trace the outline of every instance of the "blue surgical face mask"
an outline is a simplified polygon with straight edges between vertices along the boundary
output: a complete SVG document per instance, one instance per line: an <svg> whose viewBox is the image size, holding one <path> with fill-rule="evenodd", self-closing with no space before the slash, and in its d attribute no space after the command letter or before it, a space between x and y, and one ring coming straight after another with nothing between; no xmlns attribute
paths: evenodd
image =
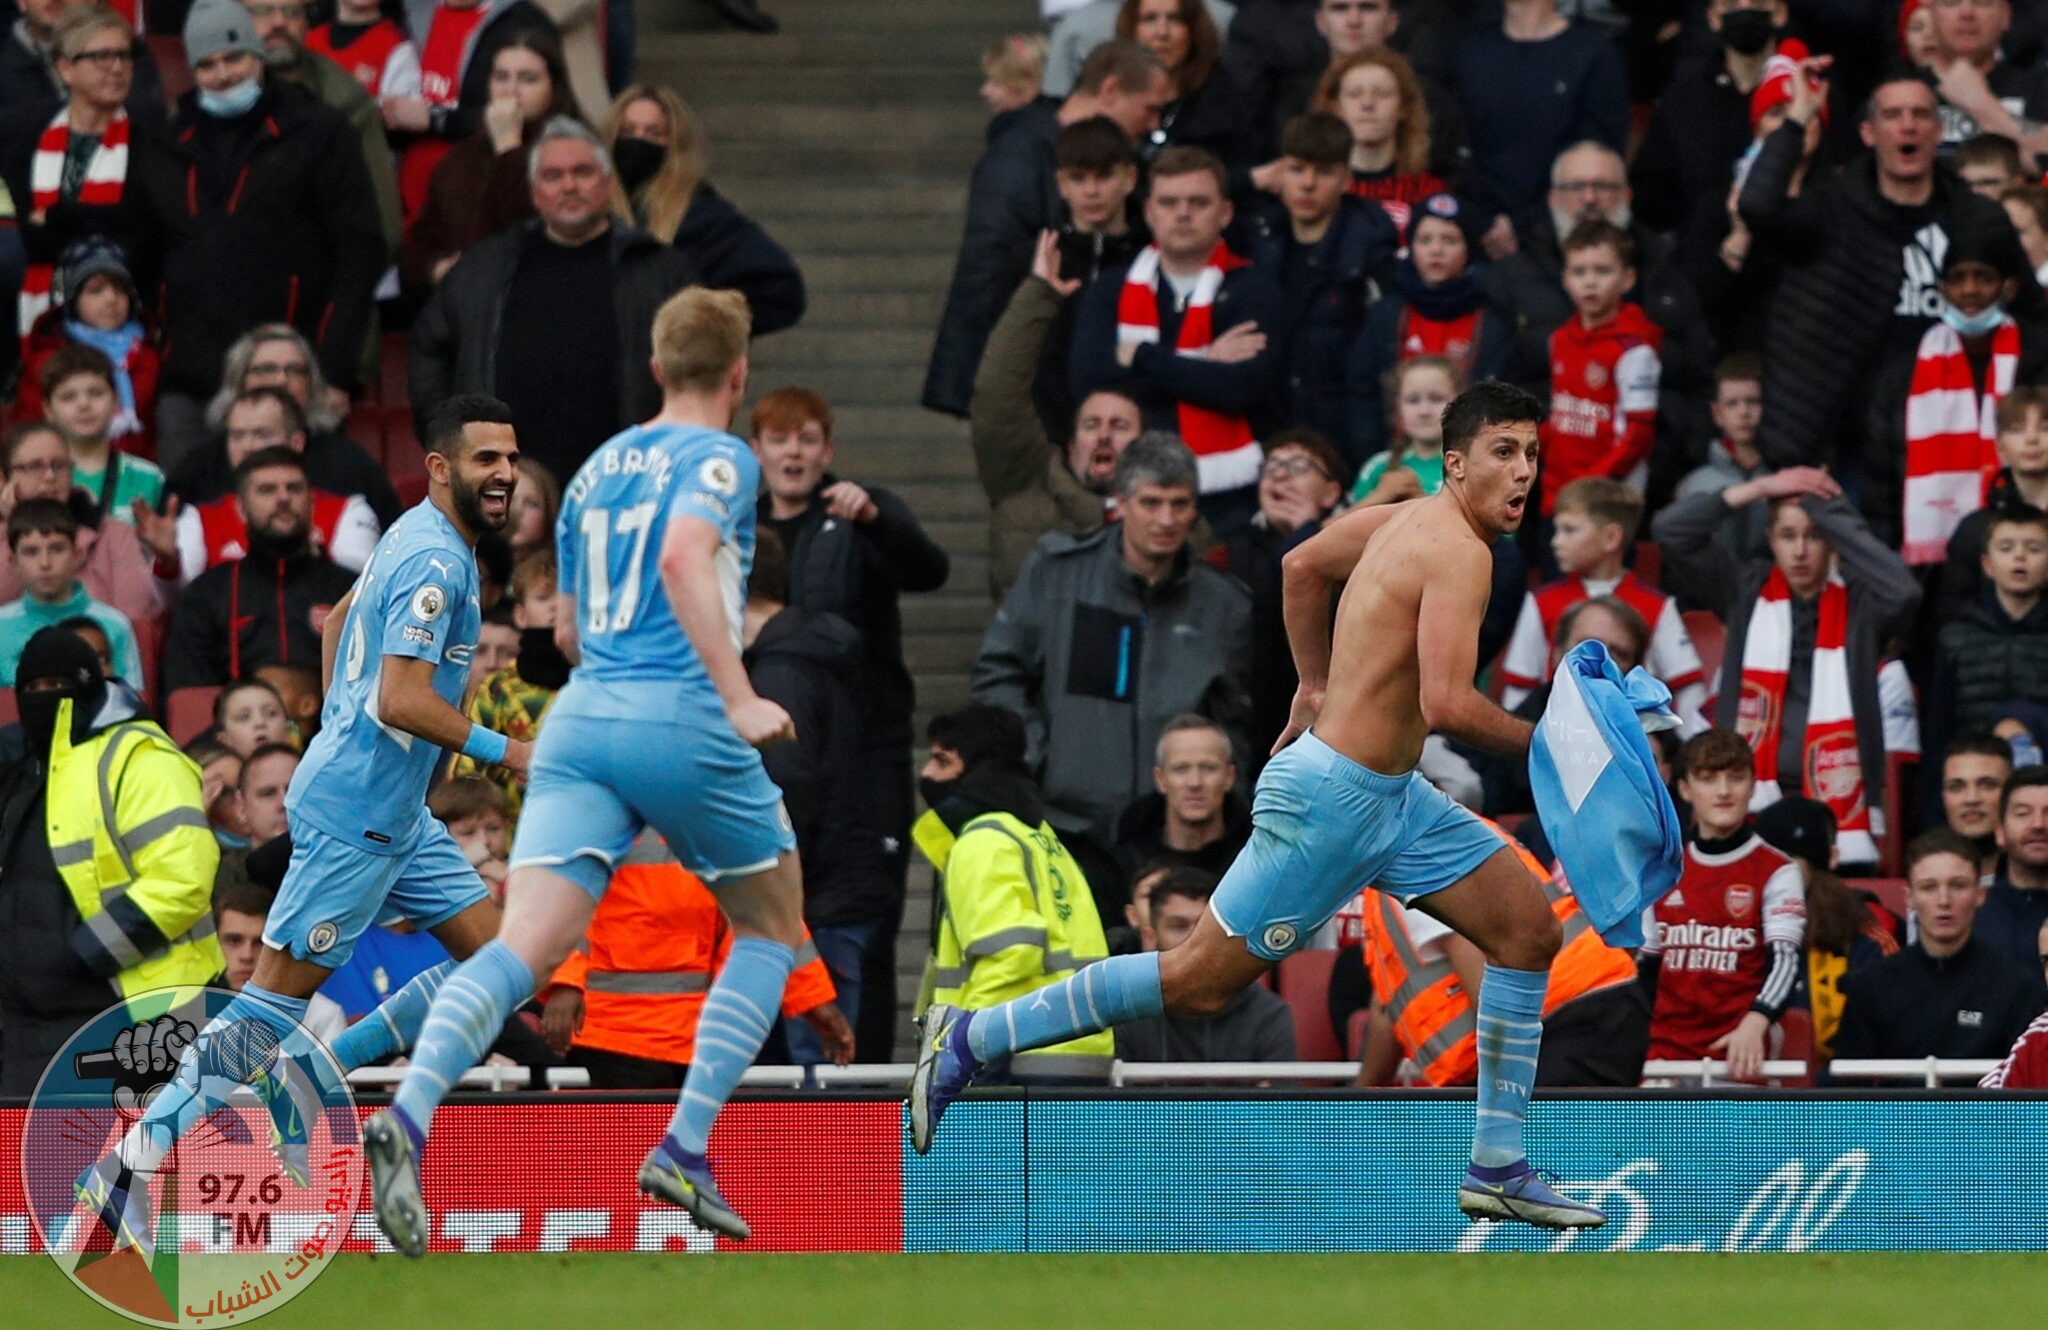
<svg viewBox="0 0 2048 1330"><path fill-rule="evenodd" d="M223 119L234 118L245 114L255 105L261 94L262 86L260 78L252 77L248 80L218 92L201 88L197 90L197 103L200 109L209 116Z"/></svg>
<svg viewBox="0 0 2048 1330"><path fill-rule="evenodd" d="M1966 337L1988 335L1997 329L2005 318L2005 312L2001 303L1993 302L1975 315L1965 315L1953 305L1944 301L1941 312L1941 319L1958 334Z"/></svg>
<svg viewBox="0 0 2048 1330"><path fill-rule="evenodd" d="M2030 734L2022 732L2011 737L2009 741L2015 768L2040 764L2044 758L2041 751Z"/></svg>

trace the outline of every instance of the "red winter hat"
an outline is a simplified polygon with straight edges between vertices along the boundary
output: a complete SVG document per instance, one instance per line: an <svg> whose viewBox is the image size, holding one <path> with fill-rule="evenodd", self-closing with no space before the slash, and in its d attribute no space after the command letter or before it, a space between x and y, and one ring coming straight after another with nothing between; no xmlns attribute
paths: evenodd
<svg viewBox="0 0 2048 1330"><path fill-rule="evenodd" d="M1798 74L1799 63L1810 56L1804 44L1796 39L1785 39L1767 62L1763 78L1751 96L1750 117L1753 131L1757 128L1764 116L1773 109L1789 104L1792 99L1792 81ZM1827 106L1824 101L1819 109L1824 128L1830 118ZM1810 80L1814 87L1818 82Z"/></svg>

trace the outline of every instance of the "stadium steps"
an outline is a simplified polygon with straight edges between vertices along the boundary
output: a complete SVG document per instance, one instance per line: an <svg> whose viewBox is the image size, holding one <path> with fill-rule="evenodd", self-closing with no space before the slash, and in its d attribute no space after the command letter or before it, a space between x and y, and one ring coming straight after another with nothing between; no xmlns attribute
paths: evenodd
<svg viewBox="0 0 2048 1330"><path fill-rule="evenodd" d="M942 592L905 598L906 653L919 688L920 719L966 702L968 665L989 615L986 503L976 483L964 424L917 407L926 358L959 238L968 177L984 142L985 115L977 99L980 51L997 37L1037 26L1032 0L762 0L784 25L776 36L694 31L687 0L642 0L639 76L676 87L702 119L712 182L795 254L807 282L810 309L799 327L762 340L753 353L756 390L801 383L825 394L837 415L838 471L899 492L953 556L953 576ZM899 953L899 989L906 1005L913 998L929 932L929 873L915 866ZM913 1051L908 1022L899 1029L899 1057Z"/></svg>

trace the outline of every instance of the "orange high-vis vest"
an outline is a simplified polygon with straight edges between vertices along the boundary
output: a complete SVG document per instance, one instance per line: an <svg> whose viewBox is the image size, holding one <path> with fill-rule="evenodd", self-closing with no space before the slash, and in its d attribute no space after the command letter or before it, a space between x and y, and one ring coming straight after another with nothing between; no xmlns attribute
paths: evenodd
<svg viewBox="0 0 2048 1330"><path fill-rule="evenodd" d="M650 831L644 834L616 869L578 950L558 968L541 994L543 1001L556 985L578 988L585 993L585 1017L573 1046L684 1065L692 1061L697 1025L706 994L734 939L709 888L676 861L666 845ZM782 1015L798 1016L834 999L837 992L815 947L806 935L783 997Z"/></svg>
<svg viewBox="0 0 2048 1330"><path fill-rule="evenodd" d="M1410 939L1399 901L1370 889L1363 895L1362 950L1376 1001L1386 1013L1402 1050L1431 1086L1469 1085L1477 1081L1476 1010L1448 956L1440 952L1434 959L1422 960ZM1621 983L1634 981L1636 966L1629 954L1604 943L1562 882L1554 881L1528 851L1489 822L1536 876L1563 930L1564 941L1550 971L1544 1006L1546 1017L1570 1001Z"/></svg>

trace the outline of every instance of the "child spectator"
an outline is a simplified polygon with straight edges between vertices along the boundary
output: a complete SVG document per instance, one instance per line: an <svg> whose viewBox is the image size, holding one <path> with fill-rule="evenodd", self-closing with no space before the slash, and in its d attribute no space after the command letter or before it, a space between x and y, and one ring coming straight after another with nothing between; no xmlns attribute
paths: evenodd
<svg viewBox="0 0 2048 1330"><path fill-rule="evenodd" d="M2023 328L2005 309L2017 291L2017 277L2002 270L2014 256L2009 231L2001 238L1981 229L1960 231L1951 240L1941 264L1941 314L1921 337L1902 411L1887 414L1899 421L1904 440L1903 556L1913 567L1940 562L1961 516L1980 507L1996 465L1997 403L2020 382L2038 382L2048 359L2048 342L2037 325ZM1873 503L1870 516L1877 527L1884 507Z"/></svg>
<svg viewBox="0 0 2048 1330"><path fill-rule="evenodd" d="M1656 431L1662 333L1638 305L1622 299L1635 285L1634 243L1627 232L1604 220L1580 222L1563 240L1564 286L1577 312L1550 336L1551 399L1549 415L1543 426L1541 516L1549 518L1565 485L1584 476L1602 476L1625 481L1640 492Z"/></svg>
<svg viewBox="0 0 2048 1330"><path fill-rule="evenodd" d="M111 642L106 633L94 619L81 615L61 620L57 626L73 632L91 648L100 667L103 677L111 678L117 675Z"/></svg>
<svg viewBox="0 0 2048 1330"><path fill-rule="evenodd" d="M1918 584L1892 547L1877 539L1831 477L1818 469L1794 467L1709 494L1678 500L1659 513L1654 525L1667 580L1719 615L1726 629L1721 681L1711 720L1744 736L1754 749L1759 806L1796 792L1828 803L1837 820L1841 860L1846 864L1874 864L1889 750L1917 750L1910 689L1898 686L1903 669L1885 659L1886 643L1909 629L1920 600ZM1717 544L1716 537L1747 506L1766 502L1769 558L1746 558Z"/></svg>
<svg viewBox="0 0 2048 1330"><path fill-rule="evenodd" d="M45 411L40 380L42 366L62 347L78 343L98 350L109 359L119 408L108 433L122 451L147 459L154 459L153 427L159 358L142 324L133 282L121 249L96 235L68 246L62 258L66 303L39 316L24 342L21 383L15 406L19 419L39 419Z"/></svg>
<svg viewBox="0 0 2048 1330"><path fill-rule="evenodd" d="M1367 47L1334 62L1322 76L1312 108L1333 113L1346 124L1353 142L1347 161L1351 171L1350 193L1379 204L1397 229L1405 232L1415 204L1446 189L1446 183L1428 170L1431 144L1429 111L1412 67L1402 55L1383 47Z"/></svg>
<svg viewBox="0 0 2048 1330"><path fill-rule="evenodd" d="M1835 818L1823 803L1800 798L1787 798L1764 810L1755 820L1756 832L1765 842L1798 863L1804 871L1807 920L1803 980L1811 1019L1815 1057L1828 1059L1841 1018L1843 980L1866 965L1897 953L1903 924L1869 892L1851 887L1834 873Z"/></svg>
<svg viewBox="0 0 2048 1330"><path fill-rule="evenodd" d="M226 749L244 759L263 746L291 743L291 730L282 698L271 685L261 679L249 678L226 685L216 697L214 708L215 735Z"/></svg>
<svg viewBox="0 0 2048 1330"><path fill-rule="evenodd" d="M544 713L555 692L565 683L571 666L555 643L554 632L558 569L554 553L550 550L528 555L515 566L512 578L511 622L518 630L518 650L510 663L484 676L467 710L472 722L525 742L534 742ZM478 775L493 783L504 796L507 816L516 820L523 799L524 779L506 767L480 764L470 757L458 755L451 770L458 776Z"/></svg>
<svg viewBox="0 0 2048 1330"><path fill-rule="evenodd" d="M2013 140L1998 134L1981 133L1959 144L1953 162L1954 169L1973 192L1994 201L2000 201L2010 189L2022 181L2022 169L2019 148Z"/></svg>
<svg viewBox="0 0 2048 1330"><path fill-rule="evenodd" d="M283 704L285 714L299 746L304 750L319 730L319 720L323 699L320 674L317 668L306 662L279 662L258 666L254 676L275 689Z"/></svg>
<svg viewBox="0 0 2048 1330"><path fill-rule="evenodd" d="M992 116L998 118L1032 103L1041 93L1049 42L1045 35L1033 33L1006 36L987 47L980 58L984 79L978 93ZM997 125L992 119L990 135L996 133Z"/></svg>
<svg viewBox="0 0 2048 1330"><path fill-rule="evenodd" d="M509 666L516 658L520 644L519 631L515 623L513 605L501 600L482 611L478 640L472 657L468 691L470 698L474 698L483 681L492 674Z"/></svg>
<svg viewBox="0 0 2048 1330"><path fill-rule="evenodd" d="M46 418L60 430L74 462L74 483L86 492L97 514L133 524L135 503L153 511L161 506L165 477L152 461L114 450L110 443L120 404L114 367L103 351L74 342L59 348L44 362L38 375Z"/></svg>
<svg viewBox="0 0 2048 1330"><path fill-rule="evenodd" d="M1648 1057L1653 1060L1725 1059L1730 1080L1755 1080L1768 1055L1768 1033L1795 996L1806 923L1805 887L1799 867L1756 835L1748 815L1756 780L1752 755L1740 736L1715 729L1692 737L1680 752L1679 798L1690 807L1692 824L1679 881L1649 912L1638 966L1654 994Z"/></svg>
<svg viewBox="0 0 2048 1330"><path fill-rule="evenodd" d="M2005 714L2005 708L2014 701L2048 705L2048 604L2043 603L2042 589L2048 582L2048 513L2032 507L2009 506L1996 510L1990 520L1982 567L1989 586L1975 605L1939 630L1933 674L1925 694L1924 748L1931 753L1945 752L1949 737L1958 730L1988 728Z"/></svg>
<svg viewBox="0 0 2048 1330"><path fill-rule="evenodd" d="M559 483L545 465L536 459L523 457L519 461L519 474L511 503L511 514L504 537L515 561L542 551L552 554L555 542L555 526L560 507L561 495Z"/></svg>
<svg viewBox="0 0 2048 1330"><path fill-rule="evenodd" d="M251 847L260 847L288 831L285 805L286 793L300 761L300 753L288 743L265 744L244 757L238 785L238 800Z"/></svg>
<svg viewBox="0 0 2048 1330"><path fill-rule="evenodd" d="M1754 444L1762 414L1762 368L1760 359L1754 352L1739 352L1723 358L1716 367L1710 412L1718 435L1709 446L1706 460L1681 479L1676 490L1677 497L1720 491L1755 477L1765 468Z"/></svg>
<svg viewBox="0 0 2048 1330"><path fill-rule="evenodd" d="M214 831L216 839L224 849L246 850L249 846L238 798L238 792L243 764L242 758L209 734L186 746L184 751L202 770L202 799L209 825Z"/></svg>
<svg viewBox="0 0 2048 1330"><path fill-rule="evenodd" d="M429 813L444 823L450 835L482 879L494 900L502 903L507 868L506 861L511 815L503 789L482 776L458 776L437 786L427 799Z"/></svg>
<svg viewBox="0 0 2048 1330"><path fill-rule="evenodd" d="M1373 303L1352 354L1351 375L1357 399L1350 436L1363 457L1384 447L1387 413L1382 404L1382 386L1396 366L1421 356L1445 357L1467 379L1495 377L1502 369L1512 348L1511 326L1505 315L1486 298L1476 215L1454 196L1445 192L1423 200L1410 221L1408 253L1395 269L1389 290Z"/></svg>
<svg viewBox="0 0 2048 1330"><path fill-rule="evenodd" d="M1287 315L1278 332L1286 349L1286 420L1333 440L1349 439L1358 406L1351 399L1349 361L1366 317L1369 292L1389 278L1400 237L1380 208L1346 193L1350 133L1339 118L1324 112L1309 112L1288 122L1281 141L1280 208L1265 207L1255 217L1249 255L1255 265L1274 275L1283 293ZM1361 450L1340 467L1340 479L1347 478L1366 454Z"/></svg>
<svg viewBox="0 0 2048 1330"><path fill-rule="evenodd" d="M60 429L42 420L17 427L6 435L0 470L6 481L0 488L0 521L21 501L46 498L66 505L80 521L78 540L83 562L80 576L95 598L121 611L132 622L160 619L176 594L175 580L158 579L152 571L152 557L143 546L133 525L103 521L96 527L87 523L94 514L86 495L73 485L74 466ZM0 558L0 604L21 596L20 574L10 559Z"/></svg>
<svg viewBox="0 0 2048 1330"><path fill-rule="evenodd" d="M1426 355L1404 361L1393 373L1393 441L1387 450L1371 458L1360 472L1352 492L1352 502L1363 507L1434 495L1443 484L1442 413L1451 400L1464 389L1467 379L1454 363L1441 355Z"/></svg>
<svg viewBox="0 0 2048 1330"><path fill-rule="evenodd" d="M67 506L46 499L19 502L7 519L7 541L23 585L23 598L0 607L0 678L12 680L23 647L36 632L80 615L91 619L106 635L120 679L139 691L144 683L134 631L125 615L91 597L78 575L84 559L77 543L78 521Z"/></svg>
<svg viewBox="0 0 2048 1330"><path fill-rule="evenodd" d="M389 96L419 96L421 75L419 51L400 24L383 14L378 0L336 0L333 19L309 29L305 48L328 58L348 72L374 100Z"/></svg>
<svg viewBox="0 0 2048 1330"><path fill-rule="evenodd" d="M1690 731L1705 727L1698 714L1706 694L1703 665L1685 627L1677 602L1649 585L1624 566L1624 555L1633 545L1643 510L1642 496L1617 480L1592 475L1572 482L1558 496L1550 548L1563 577L1527 594L1501 668L1505 684L1501 705L1510 710L1550 677L1551 647L1566 609L1594 595L1613 595L1634 608L1651 630L1644 667L1673 691L1673 709Z"/></svg>
<svg viewBox="0 0 2048 1330"><path fill-rule="evenodd" d="M2015 229L2027 261L2033 271L2036 284L2048 289L2048 188L2032 182L2013 186L2001 196L2000 200Z"/></svg>
<svg viewBox="0 0 2048 1330"><path fill-rule="evenodd" d="M2029 384L2016 387L1998 401L1996 416L1996 452L2002 467L1992 478L1984 507L1963 516L1950 537L1939 585L1938 619L1944 623L1960 617L1980 601L1985 588L1982 564L1990 524L2000 509L2015 505L2048 511L2048 388Z"/></svg>
<svg viewBox="0 0 2048 1330"><path fill-rule="evenodd" d="M1133 144L1116 122L1098 114L1061 128L1054 144L1055 184L1065 211L1057 232L1055 291L1063 300L1046 334L1031 394L1040 420L1049 436L1062 437L1079 407L1069 385L1069 362L1077 302L1063 298L1106 271L1127 266L1148 241L1143 222L1134 217L1133 195L1139 182Z"/></svg>

